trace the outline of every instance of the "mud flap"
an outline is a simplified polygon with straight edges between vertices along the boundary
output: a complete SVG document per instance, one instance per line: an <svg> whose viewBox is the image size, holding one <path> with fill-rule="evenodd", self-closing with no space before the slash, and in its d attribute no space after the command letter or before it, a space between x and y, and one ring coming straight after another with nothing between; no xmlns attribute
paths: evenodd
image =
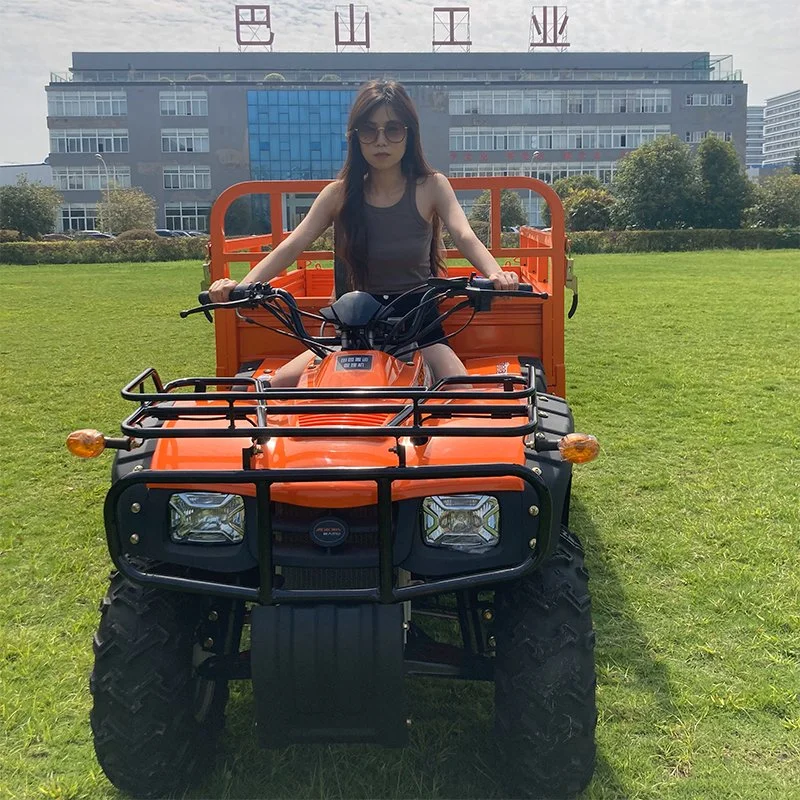
<svg viewBox="0 0 800 800"><path fill-rule="evenodd" d="M403 687L403 609L401 604L315 605L256 606L251 612L251 667L258 733L262 746L281 747L291 743L368 742L401 747L407 742L406 708Z"/></svg>

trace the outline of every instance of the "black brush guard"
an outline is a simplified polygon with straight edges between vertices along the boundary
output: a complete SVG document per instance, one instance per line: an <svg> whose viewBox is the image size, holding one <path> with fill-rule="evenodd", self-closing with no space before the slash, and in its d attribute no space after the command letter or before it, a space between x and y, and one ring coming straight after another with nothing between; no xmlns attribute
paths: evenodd
<svg viewBox="0 0 800 800"><path fill-rule="evenodd" d="M246 600L265 605L296 602L355 602L396 603L427 595L462 590L516 579L534 569L549 553L552 536L552 500L547 485L537 473L519 464L484 464L407 467L402 437L416 443L437 436L486 437L530 436L537 449L552 450L558 445L537 435L538 419L534 370L528 366L526 375L469 376L470 384L502 386L501 391L452 390L446 386L463 382L463 378L446 378L431 389L382 389L333 390L261 389L254 378L187 378L164 384L155 369L145 370L122 390L123 397L138 402L140 407L121 424L123 432L138 439L163 438L251 438L254 445L243 449L243 470L139 471L115 481L106 498L104 514L109 551L119 571L133 581L172 589ZM392 481L423 481L452 478L495 478L518 477L536 492L540 512L528 532L518 532L534 544L528 557L516 566L427 581L400 587L393 584ZM144 571L128 560L123 548L115 509L121 493L135 484L217 484L253 486L256 494L259 567L259 587ZM288 589L276 587L272 550L271 486L281 483L349 482L374 480L377 490L379 581L374 588ZM251 460L260 443L272 437L350 438L354 436L395 438L396 468L251 469ZM365 427L309 427L268 425L269 415L339 414L346 420L348 414L395 414L386 425ZM227 420L227 427L162 428L164 420L215 418ZM471 426L445 427L425 424L429 419L469 417ZM509 419L524 417L524 423L485 427L474 424L482 417ZM481 399L481 406L454 404L452 400ZM236 388L232 390L207 391L210 385ZM147 379L154 383L155 392L144 391ZM215 405L199 405L205 401L215 401Z"/></svg>
<svg viewBox="0 0 800 800"><path fill-rule="evenodd" d="M351 468L218 471L157 471L145 470L127 475L114 483L106 498L104 512L108 548L113 561L121 573L136 583L155 585L170 589L249 601L261 604L349 602L392 604L428 595L476 588L517 579L534 569L550 551L552 532L552 503L549 490L541 477L526 467L515 464L475 464L425 467ZM534 544L528 557L517 565L400 586L395 583L393 556L392 481L421 481L454 478L494 478L515 476L529 485L537 494L539 511L528 532L518 531L516 535L527 536ZM137 484L157 485L214 484L255 486L256 496L259 567L259 587L254 587L140 569L129 558L123 547L117 519L117 503L124 491ZM275 570L272 553L273 535L271 504L271 485L279 483L349 482L350 481L375 481L377 488L378 535L378 586L368 588L306 589L284 589L275 586Z"/></svg>

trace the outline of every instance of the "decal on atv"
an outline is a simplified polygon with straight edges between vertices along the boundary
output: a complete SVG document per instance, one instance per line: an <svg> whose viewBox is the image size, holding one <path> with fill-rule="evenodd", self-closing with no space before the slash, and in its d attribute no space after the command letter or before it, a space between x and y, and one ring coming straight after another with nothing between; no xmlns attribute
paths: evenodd
<svg viewBox="0 0 800 800"><path fill-rule="evenodd" d="M347 538L349 531L345 522L336 518L329 517L318 520L312 525L310 532L310 538L318 545L324 547L334 547L343 543Z"/></svg>
<svg viewBox="0 0 800 800"><path fill-rule="evenodd" d="M336 362L336 371L365 370L371 370L373 363L373 355L338 355Z"/></svg>

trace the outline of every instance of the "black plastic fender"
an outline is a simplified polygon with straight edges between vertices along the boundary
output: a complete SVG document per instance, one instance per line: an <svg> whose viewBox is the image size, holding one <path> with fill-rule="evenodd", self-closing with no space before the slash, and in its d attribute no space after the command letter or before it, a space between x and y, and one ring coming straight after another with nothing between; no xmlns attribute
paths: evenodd
<svg viewBox="0 0 800 800"><path fill-rule="evenodd" d="M292 743L370 742L391 746L403 746L408 737L403 686L404 662L403 609L401 604L299 605L254 606L251 613L251 668L258 735L263 746L282 747Z"/></svg>
<svg viewBox="0 0 800 800"><path fill-rule="evenodd" d="M568 522L572 468L572 464L563 461L558 450L538 452L531 448L525 447L526 467L540 470L542 478L548 486L552 500L551 536L550 540L554 548L559 540L561 525ZM543 434L548 440L556 440L569 433L574 432L574 423L571 410L564 399L555 395L539 393L537 397L539 420L539 434Z"/></svg>

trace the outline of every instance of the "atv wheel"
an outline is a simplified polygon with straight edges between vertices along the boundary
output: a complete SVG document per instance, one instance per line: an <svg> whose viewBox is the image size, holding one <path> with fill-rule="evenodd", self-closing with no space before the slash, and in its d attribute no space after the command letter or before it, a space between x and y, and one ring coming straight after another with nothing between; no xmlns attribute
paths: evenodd
<svg viewBox="0 0 800 800"><path fill-rule="evenodd" d="M563 527L557 551L537 571L518 582L496 592L495 734L505 765L504 770L514 796L541 798L562 798L574 796L589 784L594 769L595 747L594 733L596 722L594 644L587 573L584 567L582 546L575 536Z"/></svg>
<svg viewBox="0 0 800 800"><path fill-rule="evenodd" d="M193 667L210 654L202 650L198 635L209 605L199 597L138 586L116 574L101 604L101 621L94 639L95 662L90 682L94 702L90 717L97 758L106 775L117 788L136 797L162 797L187 785L213 764L217 740L224 726L224 712L228 696L227 681L198 678Z"/></svg>

